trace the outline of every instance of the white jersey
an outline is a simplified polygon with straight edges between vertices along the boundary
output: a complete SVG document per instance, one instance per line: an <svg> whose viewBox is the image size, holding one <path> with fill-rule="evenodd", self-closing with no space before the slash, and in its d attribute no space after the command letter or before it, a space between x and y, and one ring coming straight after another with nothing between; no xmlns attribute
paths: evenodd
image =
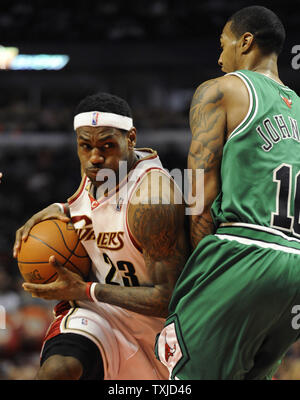
<svg viewBox="0 0 300 400"><path fill-rule="evenodd" d="M92 193L90 181L85 175L77 192L68 200L72 221L82 243L91 258L93 271L99 283L126 286L150 286L152 282L147 271L141 250L135 241L129 229L127 219L127 210L129 201L138 184L150 171L157 170L166 173L156 153L148 148L136 152L139 160L134 167L118 186L109 192L107 196L97 200Z"/></svg>
<svg viewBox="0 0 300 400"><path fill-rule="evenodd" d="M84 175L78 191L68 200L72 221L81 240L92 261L92 272L100 283L125 286L151 286L153 283L146 267L142 252L133 237L128 227L127 214L129 200L142 180L150 171L157 170L169 176L162 166L156 152L150 149L135 150L138 160L134 167L120 183L104 197L98 199L94 198L91 181ZM81 301L76 303L83 309L87 309L99 315L82 330L78 328L83 321L92 319L78 318L68 327L68 331L78 332L94 340L100 349L106 366L105 379L167 379L168 375L167 369L155 358L154 347L156 335L163 329L164 319L144 315L102 302ZM61 326L62 332L66 330L66 324L62 322ZM113 355L117 342L119 350ZM110 326L105 328L107 320ZM126 358L120 361L120 355Z"/></svg>

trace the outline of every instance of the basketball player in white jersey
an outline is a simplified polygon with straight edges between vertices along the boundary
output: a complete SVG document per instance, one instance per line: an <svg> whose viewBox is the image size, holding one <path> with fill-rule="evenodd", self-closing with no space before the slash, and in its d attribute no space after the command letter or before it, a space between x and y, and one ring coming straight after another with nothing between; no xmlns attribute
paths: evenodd
<svg viewBox="0 0 300 400"><path fill-rule="evenodd" d="M41 365L36 379L168 379L167 369L155 359L154 350L155 337L162 329L172 291L188 254L188 248L184 224L184 206L180 191L162 166L156 152L150 149L135 149L136 135L129 106L124 100L112 95L100 93L86 98L78 105L74 119L82 177L82 181L76 193L64 205L54 204L36 214L22 227L17 231L14 252L15 257L32 226L42 220L52 218L71 219L92 261L92 271L95 277L92 282L85 282L77 275L58 264L54 256L49 258L59 274L56 281L46 285L24 284L24 288L35 296L47 299L64 300L55 307L56 318L48 330L41 353ZM109 187L107 177L111 171L116 178L116 183ZM121 166L127 166L126 172L122 171Z"/></svg>

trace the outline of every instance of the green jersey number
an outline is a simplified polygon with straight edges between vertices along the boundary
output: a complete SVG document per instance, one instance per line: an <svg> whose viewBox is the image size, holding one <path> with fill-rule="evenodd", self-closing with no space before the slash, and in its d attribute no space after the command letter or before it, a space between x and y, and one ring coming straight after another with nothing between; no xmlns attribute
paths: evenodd
<svg viewBox="0 0 300 400"><path fill-rule="evenodd" d="M299 220L300 214L300 170L295 177L295 190L294 199L291 198L292 186L292 166L288 164L282 164L273 171L273 182L277 183L276 206L276 212L271 214L271 226L278 229L294 233L295 235L300 236L300 224ZM293 204L294 215L291 215L290 209Z"/></svg>

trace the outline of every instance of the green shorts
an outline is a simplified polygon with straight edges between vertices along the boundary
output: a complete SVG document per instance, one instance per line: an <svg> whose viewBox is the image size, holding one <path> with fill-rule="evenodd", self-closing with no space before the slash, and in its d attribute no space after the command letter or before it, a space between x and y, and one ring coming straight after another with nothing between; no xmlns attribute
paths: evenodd
<svg viewBox="0 0 300 400"><path fill-rule="evenodd" d="M298 325L291 323L296 316L294 306L299 305L300 314L300 240L290 238L278 231L253 225L235 224L219 228L215 235L209 235L200 242L188 261L176 285L169 307L170 313L163 330L157 337L155 349L157 358L168 367L171 379L212 380L229 379L233 380L256 379L265 379L272 376L279 364L280 360L292 344L298 339L300 332Z"/></svg>

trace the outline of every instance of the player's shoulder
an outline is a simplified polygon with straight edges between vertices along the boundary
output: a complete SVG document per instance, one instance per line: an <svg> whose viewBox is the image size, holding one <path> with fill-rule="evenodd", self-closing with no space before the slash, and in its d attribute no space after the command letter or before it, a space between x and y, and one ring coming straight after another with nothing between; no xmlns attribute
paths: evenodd
<svg viewBox="0 0 300 400"><path fill-rule="evenodd" d="M194 101L201 98L206 97L219 96L219 100L224 100L232 95L236 95L240 92L245 92L245 85L241 78L236 75L230 74L226 74L226 75L207 80L201 83L197 88L194 95Z"/></svg>
<svg viewBox="0 0 300 400"><path fill-rule="evenodd" d="M229 74L227 74L219 78L219 84L222 88L226 94L231 94L245 89L245 84L240 75L233 73Z"/></svg>
<svg viewBox="0 0 300 400"><path fill-rule="evenodd" d="M128 202L127 213L127 222L129 230L134 238L141 248L144 248L146 235L159 234L168 230L172 224L179 226L184 226L185 204L183 195L179 187L171 176L167 172L162 169L156 169L148 172L139 183ZM168 237L173 237L171 232Z"/></svg>
<svg viewBox="0 0 300 400"><path fill-rule="evenodd" d="M149 170L139 181L129 201L130 205L145 204L150 205L174 203L176 197L177 202L181 203L182 192L168 172L162 168L155 168Z"/></svg>

